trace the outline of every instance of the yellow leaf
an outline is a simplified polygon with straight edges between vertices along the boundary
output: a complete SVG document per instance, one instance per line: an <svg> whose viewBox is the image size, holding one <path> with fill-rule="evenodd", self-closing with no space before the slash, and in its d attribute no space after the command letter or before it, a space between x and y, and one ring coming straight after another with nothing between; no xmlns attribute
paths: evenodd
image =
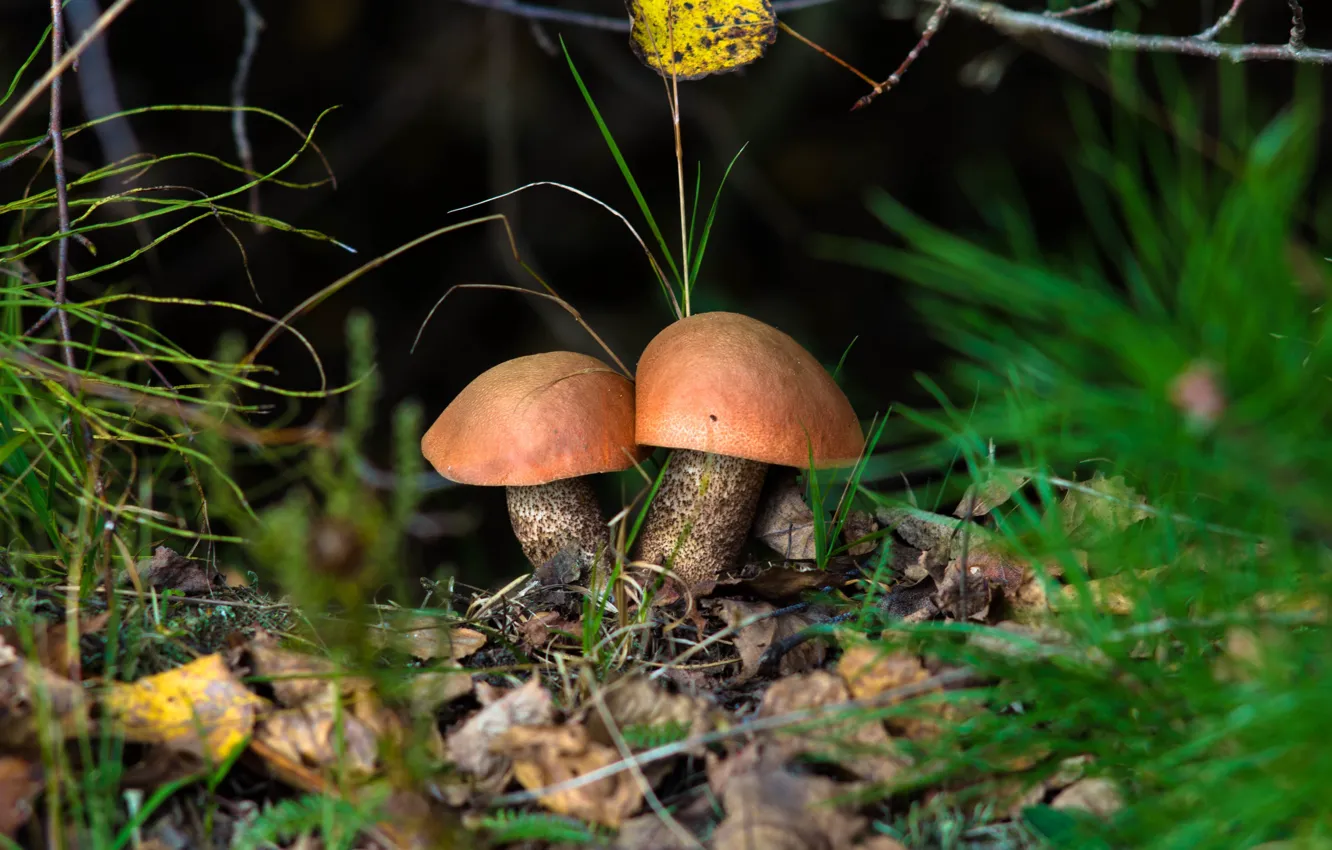
<svg viewBox="0 0 1332 850"><path fill-rule="evenodd" d="M776 40L777 19L768 0L627 0L632 21L631 46L644 63L665 76L675 76L682 80L693 80L746 65L762 57L768 45Z"/></svg>
<svg viewBox="0 0 1332 850"><path fill-rule="evenodd" d="M213 654L161 674L142 678L130 684L114 683L102 697L104 712L118 722L128 740L166 745L174 749L204 757L215 763L226 759L250 734L258 713L267 703L241 685L226 666L220 654Z"/></svg>

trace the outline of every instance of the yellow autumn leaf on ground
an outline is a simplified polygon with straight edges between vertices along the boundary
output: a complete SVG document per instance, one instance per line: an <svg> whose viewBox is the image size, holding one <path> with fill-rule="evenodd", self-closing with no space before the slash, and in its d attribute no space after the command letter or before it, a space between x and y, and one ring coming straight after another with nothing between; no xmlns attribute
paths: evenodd
<svg viewBox="0 0 1332 850"><path fill-rule="evenodd" d="M103 712L119 724L128 740L145 743L156 743L207 758L215 763L226 759L250 734L259 712L268 704L237 681L218 653L198 659L181 667L127 684L114 683L102 697Z"/></svg>
<svg viewBox="0 0 1332 850"><path fill-rule="evenodd" d="M675 76L682 80L691 80L734 69L757 60L776 39L777 19L768 0L627 0L632 23L630 41L635 53L647 65L665 76Z"/></svg>

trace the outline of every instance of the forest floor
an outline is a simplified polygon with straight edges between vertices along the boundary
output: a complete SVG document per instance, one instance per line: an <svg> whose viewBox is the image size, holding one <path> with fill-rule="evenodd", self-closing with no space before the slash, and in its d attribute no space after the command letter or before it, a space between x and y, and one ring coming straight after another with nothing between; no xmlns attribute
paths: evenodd
<svg viewBox="0 0 1332 850"><path fill-rule="evenodd" d="M960 772L938 757L984 715L995 720L1025 707L995 701L994 676L913 648L903 627L933 622L967 624L959 635L976 649L1040 663L1098 663L1077 655L1057 625L1058 601L1073 598L1057 563L1024 563L987 531L985 518L1025 482L1011 479L941 515L906 507L851 513L842 527L843 552L816 564L813 514L791 479L766 490L747 567L711 586L680 594L660 587L646 609L636 604L649 585L632 574L601 596L554 563L497 591L444 592L415 609L376 605L361 623L328 619L317 631L301 612L250 587L236 571L217 571L163 547L113 588L97 587L72 618L65 588L6 580L0 588L31 616L0 632L0 815L0 831L27 846L62 846L61 836L113 847L452 847L782 848L1035 847L1081 819L1110 817L1121 805L1115 784L1096 775L1093 756L1010 751ZM1127 526L1148 517L1118 482L1098 478L1067 494L1059 508L1070 531L1085 521ZM330 628L362 636L364 664L326 646L317 634ZM1132 604L1106 581L1083 584L1108 611ZM86 797L60 799L61 772L83 775ZM114 823L128 800L128 823L96 840L88 832Z"/></svg>

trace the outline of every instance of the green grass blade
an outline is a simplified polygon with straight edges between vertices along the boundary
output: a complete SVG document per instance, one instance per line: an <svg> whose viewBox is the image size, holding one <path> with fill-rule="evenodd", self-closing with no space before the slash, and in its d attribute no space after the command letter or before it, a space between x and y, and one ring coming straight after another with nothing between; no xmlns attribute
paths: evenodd
<svg viewBox="0 0 1332 850"><path fill-rule="evenodd" d="M661 485L666 471L673 455L667 457L655 479L644 503L638 512L633 525L628 533L626 541L626 549L631 549L644 522L648 511Z"/></svg>
<svg viewBox="0 0 1332 850"><path fill-rule="evenodd" d="M29 55L15 73L4 96L0 98L0 106L4 105L10 98L16 90L23 75L34 60L44 48L51 33L51 28L49 24L44 31L42 36Z"/></svg>
<svg viewBox="0 0 1332 850"><path fill-rule="evenodd" d="M576 83L586 102L613 156L652 232L661 248L667 264L679 285L681 279L679 269L661 232L621 152L587 88L582 80L568 51L561 37L560 44Z"/></svg>
<svg viewBox="0 0 1332 850"><path fill-rule="evenodd" d="M691 207L689 223L687 234L687 244L691 246L695 245L695 227L701 191L701 179L702 165L700 162L698 165L693 203Z"/></svg>
<svg viewBox="0 0 1332 850"><path fill-rule="evenodd" d="M722 190L733 167L747 146L747 142L737 152L728 165L719 184L698 244L693 256L690 278L690 293L694 289L697 283L699 272L710 233L715 217Z"/></svg>
<svg viewBox="0 0 1332 850"><path fill-rule="evenodd" d="M846 360L850 352L856 341L858 341L858 335L850 341L844 350L835 368L832 373L832 377L835 382L838 381Z"/></svg>

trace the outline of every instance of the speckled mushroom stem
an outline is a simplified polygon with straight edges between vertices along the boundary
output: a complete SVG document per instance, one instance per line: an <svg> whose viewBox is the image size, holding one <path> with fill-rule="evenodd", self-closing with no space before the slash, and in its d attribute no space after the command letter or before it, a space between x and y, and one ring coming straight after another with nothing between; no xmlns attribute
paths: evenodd
<svg viewBox="0 0 1332 850"><path fill-rule="evenodd" d="M678 449L673 452L659 489L650 506L636 544L635 559L664 565L669 558L674 573L689 585L713 580L734 563L745 541L755 514L767 464L732 456Z"/></svg>
<svg viewBox="0 0 1332 850"><path fill-rule="evenodd" d="M542 565L571 543L578 543L584 564L591 564L599 551L604 552L609 541L609 531L591 484L585 478L575 477L539 485L506 487L506 494L512 527L525 555L534 566Z"/></svg>

